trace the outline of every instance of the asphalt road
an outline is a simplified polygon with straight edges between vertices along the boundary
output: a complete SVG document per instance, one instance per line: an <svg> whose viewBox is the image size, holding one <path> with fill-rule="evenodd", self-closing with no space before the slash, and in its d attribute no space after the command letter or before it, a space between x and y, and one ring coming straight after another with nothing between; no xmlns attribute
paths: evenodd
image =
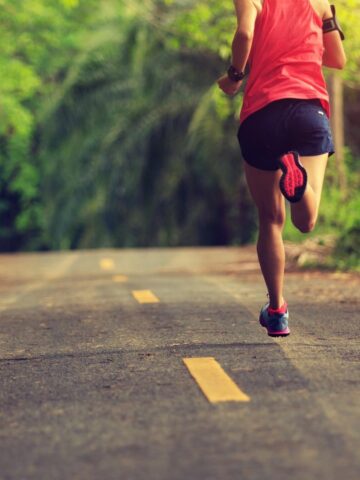
<svg viewBox="0 0 360 480"><path fill-rule="evenodd" d="M285 295L289 305L291 335L284 339L271 339L258 323L258 311L266 301L266 291L259 272L254 248L131 249L32 254L0 255L0 480L19 480L214 480L356 480L360 479L360 396L359 341L360 277L345 274L288 272ZM213 358L250 401L211 402L185 364L184 359ZM146 291L152 303L141 303L138 291Z"/></svg>

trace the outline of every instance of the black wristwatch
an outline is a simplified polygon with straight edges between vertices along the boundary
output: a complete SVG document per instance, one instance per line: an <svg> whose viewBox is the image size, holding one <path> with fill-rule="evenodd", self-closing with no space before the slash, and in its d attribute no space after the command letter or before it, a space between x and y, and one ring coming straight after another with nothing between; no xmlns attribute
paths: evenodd
<svg viewBox="0 0 360 480"><path fill-rule="evenodd" d="M234 82L238 82L244 78L245 77L245 73L244 72L240 72L232 65L231 64L227 72L229 79Z"/></svg>

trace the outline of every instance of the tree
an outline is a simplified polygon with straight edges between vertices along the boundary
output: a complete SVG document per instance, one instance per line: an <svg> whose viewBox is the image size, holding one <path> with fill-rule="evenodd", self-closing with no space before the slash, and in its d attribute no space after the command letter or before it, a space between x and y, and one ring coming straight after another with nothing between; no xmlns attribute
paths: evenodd
<svg viewBox="0 0 360 480"><path fill-rule="evenodd" d="M122 12L116 23L117 29L113 31L111 24L103 24L95 36L100 39L85 53L80 55L80 65L75 61L66 81L68 87L53 109L48 110L51 120L51 129L47 128L49 120L44 121L43 164L51 157L44 180L44 199L49 208L48 213L47 240L52 248L75 248L101 245L120 246L211 244L224 244L235 238L240 242L250 239L254 229L250 208L238 209L231 207L236 201L245 207L250 203L241 176L233 173L239 169L238 152L234 132L224 126L224 122L234 125L231 115L232 103L222 97L213 84L222 62L211 52L206 56L196 50L172 48L163 30L153 28L154 22L166 22L156 4L146 17L138 16L136 8Z"/></svg>
<svg viewBox="0 0 360 480"><path fill-rule="evenodd" d="M0 248L4 250L71 248L111 245L115 246L240 243L251 239L254 233L254 213L245 185L235 131L242 100L241 94L232 99L226 98L217 87L215 81L228 65L232 38L236 27L236 18L232 2L176 0L145 0L140 4L131 0L108 0L104 2L73 0L0 0L3 14L1 28L3 47L0 53L0 66L6 74L0 86L2 115L0 119ZM347 37L348 66L341 75L346 85L359 85L359 35L355 25L359 0L342 0L337 2L339 18Z"/></svg>
<svg viewBox="0 0 360 480"><path fill-rule="evenodd" d="M2 47L0 53L0 68L3 73L0 85L0 238L0 250L15 250L23 248L38 248L43 224L43 208L40 197L40 173L36 155L37 141L37 115L42 99L47 97L53 90L56 79L62 76L63 71L77 48L78 37L83 28L79 19L86 20L93 11L94 1L82 2L75 0L0 0L2 14L1 29Z"/></svg>

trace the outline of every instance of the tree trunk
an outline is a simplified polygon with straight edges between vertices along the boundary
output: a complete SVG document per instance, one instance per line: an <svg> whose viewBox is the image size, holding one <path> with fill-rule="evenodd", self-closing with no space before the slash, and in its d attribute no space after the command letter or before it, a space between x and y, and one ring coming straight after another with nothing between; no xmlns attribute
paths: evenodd
<svg viewBox="0 0 360 480"><path fill-rule="evenodd" d="M343 100L343 81L338 72L333 72L330 77L330 86L331 108L332 113L331 116L331 124L335 148L335 157L338 186L344 197L346 196L347 184L344 154L344 123Z"/></svg>

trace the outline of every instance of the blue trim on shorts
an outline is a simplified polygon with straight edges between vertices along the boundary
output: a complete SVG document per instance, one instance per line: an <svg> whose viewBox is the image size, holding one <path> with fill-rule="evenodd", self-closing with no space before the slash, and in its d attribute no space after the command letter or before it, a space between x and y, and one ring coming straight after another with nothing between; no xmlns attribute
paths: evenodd
<svg viewBox="0 0 360 480"><path fill-rule="evenodd" d="M264 107L250 115L240 124L237 135L243 158L249 164L260 169L274 171L279 169L278 158L285 153L291 150L296 150L300 156L313 156L328 153L330 157L335 152L330 123L325 111L318 99L302 99L286 98L271 102Z"/></svg>

